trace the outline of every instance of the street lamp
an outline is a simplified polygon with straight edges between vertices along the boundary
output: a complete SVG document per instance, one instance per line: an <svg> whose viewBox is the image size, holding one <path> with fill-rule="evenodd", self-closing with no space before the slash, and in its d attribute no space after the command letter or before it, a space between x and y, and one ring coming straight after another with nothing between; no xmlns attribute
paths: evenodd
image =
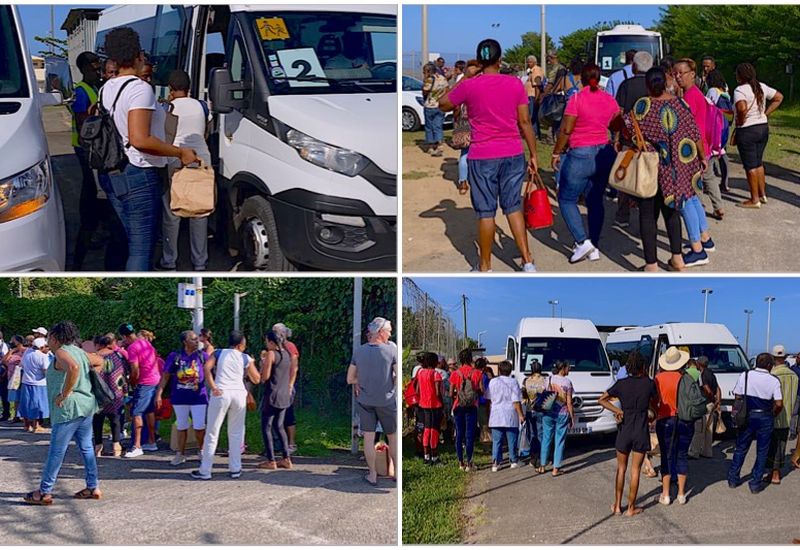
<svg viewBox="0 0 800 550"><path fill-rule="evenodd" d="M763 299L768 303L767 327L766 336L766 352L769 353L770 349L770 341L771 319L771 303L775 301L775 297L771 296L767 296Z"/></svg>
<svg viewBox="0 0 800 550"><path fill-rule="evenodd" d="M555 319L555 309L557 304L558 306L559 302L556 298L556 300L549 300L548 302L551 306L551 317Z"/></svg>
<svg viewBox="0 0 800 550"><path fill-rule="evenodd" d="M750 326L750 321L753 310L745 309L744 312L746 315L746 325L745 348L745 353L749 362L749 348Z"/></svg>
<svg viewBox="0 0 800 550"><path fill-rule="evenodd" d="M704 306L703 323L707 323L707 312L708 300L708 296L713 293L713 290L709 288L705 288L701 290L701 293L704 294Z"/></svg>
<svg viewBox="0 0 800 550"><path fill-rule="evenodd" d="M482 331L479 331L477 340L478 342L478 348L480 348L482 347L481 342L481 336L487 332L486 330Z"/></svg>

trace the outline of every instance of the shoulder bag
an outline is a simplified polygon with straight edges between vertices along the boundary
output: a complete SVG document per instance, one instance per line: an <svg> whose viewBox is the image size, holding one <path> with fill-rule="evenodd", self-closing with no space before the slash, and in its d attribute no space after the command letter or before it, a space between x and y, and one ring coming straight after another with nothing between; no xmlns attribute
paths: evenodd
<svg viewBox="0 0 800 550"><path fill-rule="evenodd" d="M529 180L526 186L524 205L524 211L526 226L531 229L541 229L553 226L553 215L548 194L541 177L539 173L531 171Z"/></svg>
<svg viewBox="0 0 800 550"><path fill-rule="evenodd" d="M613 188L626 194L640 198L650 198L656 195L658 188L658 176L659 154L654 151L647 151L645 141L635 116L631 116L634 133L633 147L627 148L618 153L609 176L609 185Z"/></svg>
<svg viewBox="0 0 800 550"><path fill-rule="evenodd" d="M748 370L745 374L744 395L735 397L732 407L732 413L731 413L734 425L741 430L746 427L748 423L747 398L747 381L749 373Z"/></svg>
<svg viewBox="0 0 800 550"><path fill-rule="evenodd" d="M540 122L545 122L550 125L557 125L562 121L567 102L567 97L564 91L550 92L542 98L538 115ZM553 87L556 88L563 88L563 82L566 77L562 75Z"/></svg>
<svg viewBox="0 0 800 550"><path fill-rule="evenodd" d="M461 150L469 148L471 141L471 127L466 112L466 108L463 104L461 107L461 113L455 122L451 142L451 146L455 149L459 149Z"/></svg>
<svg viewBox="0 0 800 550"><path fill-rule="evenodd" d="M533 404L534 411L539 412L550 412L555 404L557 393L552 390L549 380L547 389L538 394Z"/></svg>

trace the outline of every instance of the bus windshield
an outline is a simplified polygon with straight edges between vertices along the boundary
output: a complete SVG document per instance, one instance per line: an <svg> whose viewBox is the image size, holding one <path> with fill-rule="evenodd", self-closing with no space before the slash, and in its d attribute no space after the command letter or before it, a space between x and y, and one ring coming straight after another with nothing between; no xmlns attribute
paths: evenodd
<svg viewBox="0 0 800 550"><path fill-rule="evenodd" d="M0 99L30 97L25 67L18 35L12 12L11 5L0 6Z"/></svg>
<svg viewBox="0 0 800 550"><path fill-rule="evenodd" d="M622 69L625 65L625 54L627 50L645 51L651 54L654 60L654 66L660 62L660 36L614 35L598 36L596 58L596 62L600 67L603 72L607 74Z"/></svg>
<svg viewBox="0 0 800 550"><path fill-rule="evenodd" d="M368 93L394 93L396 89L397 70L396 37L396 16L337 12L257 12L249 15L250 26L261 46L271 94Z"/></svg>
<svg viewBox="0 0 800 550"><path fill-rule="evenodd" d="M600 339L582 338L522 338L520 348L520 363L522 372L528 374L532 372L531 364L537 360L542 366L542 372L551 372L556 361L562 360L568 363L572 371L583 372L610 372L608 361Z"/></svg>

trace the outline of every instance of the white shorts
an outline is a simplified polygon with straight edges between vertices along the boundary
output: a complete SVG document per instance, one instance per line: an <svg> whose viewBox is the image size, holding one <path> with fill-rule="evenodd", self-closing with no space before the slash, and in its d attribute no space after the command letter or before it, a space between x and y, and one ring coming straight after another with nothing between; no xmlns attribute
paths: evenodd
<svg viewBox="0 0 800 550"><path fill-rule="evenodd" d="M176 415L176 428L179 430L188 430L190 423L189 418L191 414L192 426L194 430L204 430L206 425L206 415L207 405L203 404L197 405L172 405Z"/></svg>

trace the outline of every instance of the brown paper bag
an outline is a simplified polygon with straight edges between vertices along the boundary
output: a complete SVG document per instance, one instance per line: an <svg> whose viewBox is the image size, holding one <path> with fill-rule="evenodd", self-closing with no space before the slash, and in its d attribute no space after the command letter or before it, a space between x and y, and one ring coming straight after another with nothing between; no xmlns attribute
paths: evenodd
<svg viewBox="0 0 800 550"><path fill-rule="evenodd" d="M385 477L389 475L389 461L390 463L388 448L384 443L379 443L375 445L375 451L376 457L375 462L377 475Z"/></svg>
<svg viewBox="0 0 800 550"><path fill-rule="evenodd" d="M213 169L201 161L198 168L185 167L175 172L171 179L170 204L171 211L178 217L187 218L196 218L208 216L214 211L216 199L216 189Z"/></svg>

